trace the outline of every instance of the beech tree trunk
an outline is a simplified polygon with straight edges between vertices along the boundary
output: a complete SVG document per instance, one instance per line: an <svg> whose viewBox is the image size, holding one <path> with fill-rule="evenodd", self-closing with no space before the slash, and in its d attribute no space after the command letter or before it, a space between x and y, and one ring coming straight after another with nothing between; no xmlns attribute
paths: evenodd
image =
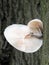
<svg viewBox="0 0 49 65"><path fill-rule="evenodd" d="M0 0L0 65L49 65L49 0ZM10 45L6 40L3 34L5 28L10 25L16 23L26 24L31 20L35 18L37 18L42 20L43 22L44 27L43 32L43 45L38 51L34 53L33 53L28 54L30 53L26 53L19 51Z"/></svg>

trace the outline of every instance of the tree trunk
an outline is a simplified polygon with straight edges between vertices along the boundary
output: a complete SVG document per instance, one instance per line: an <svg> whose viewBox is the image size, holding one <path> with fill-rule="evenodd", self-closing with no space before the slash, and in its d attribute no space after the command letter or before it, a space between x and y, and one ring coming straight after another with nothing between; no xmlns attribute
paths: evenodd
<svg viewBox="0 0 49 65"><path fill-rule="evenodd" d="M49 0L0 0L0 65L49 65ZM3 33L5 28L9 25L12 24L17 23L26 24L31 20L35 18L38 18L42 20L43 22L44 27L43 34L44 38L43 36L43 45L38 51L34 53L29 53L31 54L27 53L26 53L19 51L13 47L8 43L4 37Z"/></svg>

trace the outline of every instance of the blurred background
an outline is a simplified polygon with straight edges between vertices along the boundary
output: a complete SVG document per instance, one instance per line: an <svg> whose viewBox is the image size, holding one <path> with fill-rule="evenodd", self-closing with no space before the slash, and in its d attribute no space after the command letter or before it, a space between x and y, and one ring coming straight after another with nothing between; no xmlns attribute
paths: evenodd
<svg viewBox="0 0 49 65"><path fill-rule="evenodd" d="M0 0L0 65L49 65L49 0ZM13 47L8 43L4 37L3 33L5 28L10 25L13 24L19 23L22 24L26 24L31 20L36 18L41 19L43 22L44 27L43 32L43 45L38 51L34 53L30 53L29 55L29 53L27 54L23 52L19 51Z"/></svg>

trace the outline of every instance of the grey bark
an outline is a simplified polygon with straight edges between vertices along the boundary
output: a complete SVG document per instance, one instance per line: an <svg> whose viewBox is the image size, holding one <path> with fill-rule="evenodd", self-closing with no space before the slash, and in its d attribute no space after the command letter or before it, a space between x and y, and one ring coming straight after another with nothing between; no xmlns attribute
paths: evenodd
<svg viewBox="0 0 49 65"><path fill-rule="evenodd" d="M49 0L0 0L0 65L49 65ZM9 25L12 24L16 23L27 24L31 19L35 19L33 18L38 18L42 20L44 25L43 36L44 42L43 40L43 45L40 49L40 50L37 51L37 52L29 54L27 54L23 52L19 51L13 47L8 43L4 37L3 33L5 28Z"/></svg>

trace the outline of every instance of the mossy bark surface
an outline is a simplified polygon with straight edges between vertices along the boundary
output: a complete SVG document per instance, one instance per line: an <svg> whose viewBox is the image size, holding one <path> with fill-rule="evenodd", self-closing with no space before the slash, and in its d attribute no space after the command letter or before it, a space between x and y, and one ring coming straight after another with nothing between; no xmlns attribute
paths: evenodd
<svg viewBox="0 0 49 65"><path fill-rule="evenodd" d="M0 0L0 65L49 65L49 0ZM31 20L35 18L37 18L42 20L43 22L44 29L43 30L43 45L37 52L28 54L23 52L19 51L10 45L6 40L3 34L5 28L10 25L15 23L16 24L17 23L26 24Z"/></svg>

